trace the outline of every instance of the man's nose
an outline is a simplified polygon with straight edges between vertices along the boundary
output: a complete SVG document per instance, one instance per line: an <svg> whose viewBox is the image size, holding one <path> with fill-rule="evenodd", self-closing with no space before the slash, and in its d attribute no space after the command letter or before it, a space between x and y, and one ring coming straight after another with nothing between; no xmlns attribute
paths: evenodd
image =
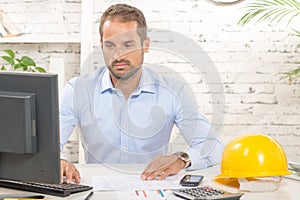
<svg viewBox="0 0 300 200"><path fill-rule="evenodd" d="M123 48L120 47L116 48L116 49L114 53L114 58L115 60L119 60L123 59L123 58L126 53Z"/></svg>

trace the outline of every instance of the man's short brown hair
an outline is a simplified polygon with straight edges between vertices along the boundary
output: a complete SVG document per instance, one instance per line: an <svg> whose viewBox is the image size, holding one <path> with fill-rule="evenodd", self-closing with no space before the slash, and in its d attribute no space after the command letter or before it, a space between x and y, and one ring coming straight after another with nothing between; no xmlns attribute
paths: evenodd
<svg viewBox="0 0 300 200"><path fill-rule="evenodd" d="M117 4L110 6L103 14L100 21L100 23L99 30L101 38L103 37L103 24L108 20L115 19L119 21L120 22L125 22L136 21L137 23L137 28L138 28L137 32L140 37L142 43L146 39L147 35L147 26L145 18L142 12L138 9L129 5L125 4Z"/></svg>

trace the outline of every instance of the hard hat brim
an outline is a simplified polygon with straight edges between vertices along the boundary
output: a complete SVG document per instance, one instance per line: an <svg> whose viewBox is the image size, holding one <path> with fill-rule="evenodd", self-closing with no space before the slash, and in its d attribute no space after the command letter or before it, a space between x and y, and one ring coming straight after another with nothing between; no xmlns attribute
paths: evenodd
<svg viewBox="0 0 300 200"><path fill-rule="evenodd" d="M239 172L241 173L234 172L234 174L226 173L228 174L222 173L214 177L214 179L218 179L233 178L237 178L254 177L260 177L277 176L281 176L288 175L292 173L291 171L282 171L264 172L257 172L257 171L252 173L250 172Z"/></svg>

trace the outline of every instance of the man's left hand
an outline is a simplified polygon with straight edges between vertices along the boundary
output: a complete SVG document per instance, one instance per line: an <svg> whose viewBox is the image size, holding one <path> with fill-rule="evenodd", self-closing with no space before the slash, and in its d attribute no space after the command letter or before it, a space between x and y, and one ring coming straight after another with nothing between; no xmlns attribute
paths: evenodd
<svg viewBox="0 0 300 200"><path fill-rule="evenodd" d="M141 175L141 179L144 180L153 180L155 179L160 180L164 179L170 175L176 174L181 170L183 169L185 165L184 161L183 161L179 159L178 158L176 154L170 154L172 155L164 156L160 156L156 157L153 161L149 163L142 173Z"/></svg>

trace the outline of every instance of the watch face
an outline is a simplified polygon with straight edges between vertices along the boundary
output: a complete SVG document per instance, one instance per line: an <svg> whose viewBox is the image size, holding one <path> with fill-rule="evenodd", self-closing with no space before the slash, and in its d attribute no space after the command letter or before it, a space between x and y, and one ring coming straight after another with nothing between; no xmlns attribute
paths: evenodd
<svg viewBox="0 0 300 200"><path fill-rule="evenodd" d="M186 159L188 159L189 158L188 154L184 153L182 153L181 156Z"/></svg>
<svg viewBox="0 0 300 200"><path fill-rule="evenodd" d="M179 159L183 159L181 160L188 161L189 159L189 155L187 153L183 152L180 152L176 153Z"/></svg>
<svg viewBox="0 0 300 200"><path fill-rule="evenodd" d="M184 152L177 152L176 154L178 158L179 159L185 162L185 164L184 168L186 168L190 166L191 164L190 158L188 154Z"/></svg>

